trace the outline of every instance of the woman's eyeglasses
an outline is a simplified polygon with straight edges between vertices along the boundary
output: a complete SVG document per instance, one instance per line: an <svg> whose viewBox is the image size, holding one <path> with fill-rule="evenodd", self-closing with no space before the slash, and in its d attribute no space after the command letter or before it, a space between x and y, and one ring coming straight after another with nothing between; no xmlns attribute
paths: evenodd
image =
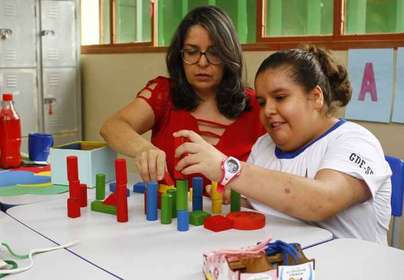
<svg viewBox="0 0 404 280"><path fill-rule="evenodd" d="M202 51L198 49L188 48L186 48L181 50L181 55L183 60L186 64L190 64L190 65L198 63L203 55L205 55L206 59L207 59L208 63L216 65L222 63L222 61L217 52L213 49L209 49L205 51Z"/></svg>

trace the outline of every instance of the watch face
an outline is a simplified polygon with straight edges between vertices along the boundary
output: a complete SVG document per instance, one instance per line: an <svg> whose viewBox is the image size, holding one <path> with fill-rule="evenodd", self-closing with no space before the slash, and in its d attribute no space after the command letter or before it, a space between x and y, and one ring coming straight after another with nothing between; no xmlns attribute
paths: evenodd
<svg viewBox="0 0 404 280"><path fill-rule="evenodd" d="M233 159L228 159L226 162L226 170L231 173L236 173L238 171L239 167L239 165L237 161Z"/></svg>

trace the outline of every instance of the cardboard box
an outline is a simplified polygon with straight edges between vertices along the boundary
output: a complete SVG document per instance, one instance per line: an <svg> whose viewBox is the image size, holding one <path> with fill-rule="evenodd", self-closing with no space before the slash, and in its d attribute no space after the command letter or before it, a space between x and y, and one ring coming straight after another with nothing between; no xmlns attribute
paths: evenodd
<svg viewBox="0 0 404 280"><path fill-rule="evenodd" d="M112 151L105 142L91 141L78 141L51 148L50 150L51 180L52 184L68 185L66 161L66 157L72 155L78 158L79 179L81 183L85 184L89 187L94 187L96 183L96 174L101 173L105 174L107 183L115 179L114 170L114 162L116 158L116 152Z"/></svg>

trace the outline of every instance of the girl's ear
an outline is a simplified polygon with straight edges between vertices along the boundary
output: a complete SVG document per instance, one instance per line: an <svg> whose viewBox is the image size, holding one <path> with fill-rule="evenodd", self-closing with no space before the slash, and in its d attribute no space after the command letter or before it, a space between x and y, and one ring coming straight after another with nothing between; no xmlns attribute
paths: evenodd
<svg viewBox="0 0 404 280"><path fill-rule="evenodd" d="M324 104L324 94L320 86L318 84L311 92L311 94L313 102L315 108L320 110L323 108Z"/></svg>

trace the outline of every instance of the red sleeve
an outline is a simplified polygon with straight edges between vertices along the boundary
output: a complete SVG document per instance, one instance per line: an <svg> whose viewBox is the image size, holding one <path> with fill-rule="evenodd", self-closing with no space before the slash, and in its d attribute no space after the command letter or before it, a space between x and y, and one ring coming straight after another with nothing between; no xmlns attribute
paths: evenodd
<svg viewBox="0 0 404 280"><path fill-rule="evenodd" d="M166 113L171 107L172 101L171 103L170 88L170 80L165 77L160 76L149 81L143 89L136 94L136 97L145 100L151 107L154 113L155 119L155 125L158 125L163 118Z"/></svg>

